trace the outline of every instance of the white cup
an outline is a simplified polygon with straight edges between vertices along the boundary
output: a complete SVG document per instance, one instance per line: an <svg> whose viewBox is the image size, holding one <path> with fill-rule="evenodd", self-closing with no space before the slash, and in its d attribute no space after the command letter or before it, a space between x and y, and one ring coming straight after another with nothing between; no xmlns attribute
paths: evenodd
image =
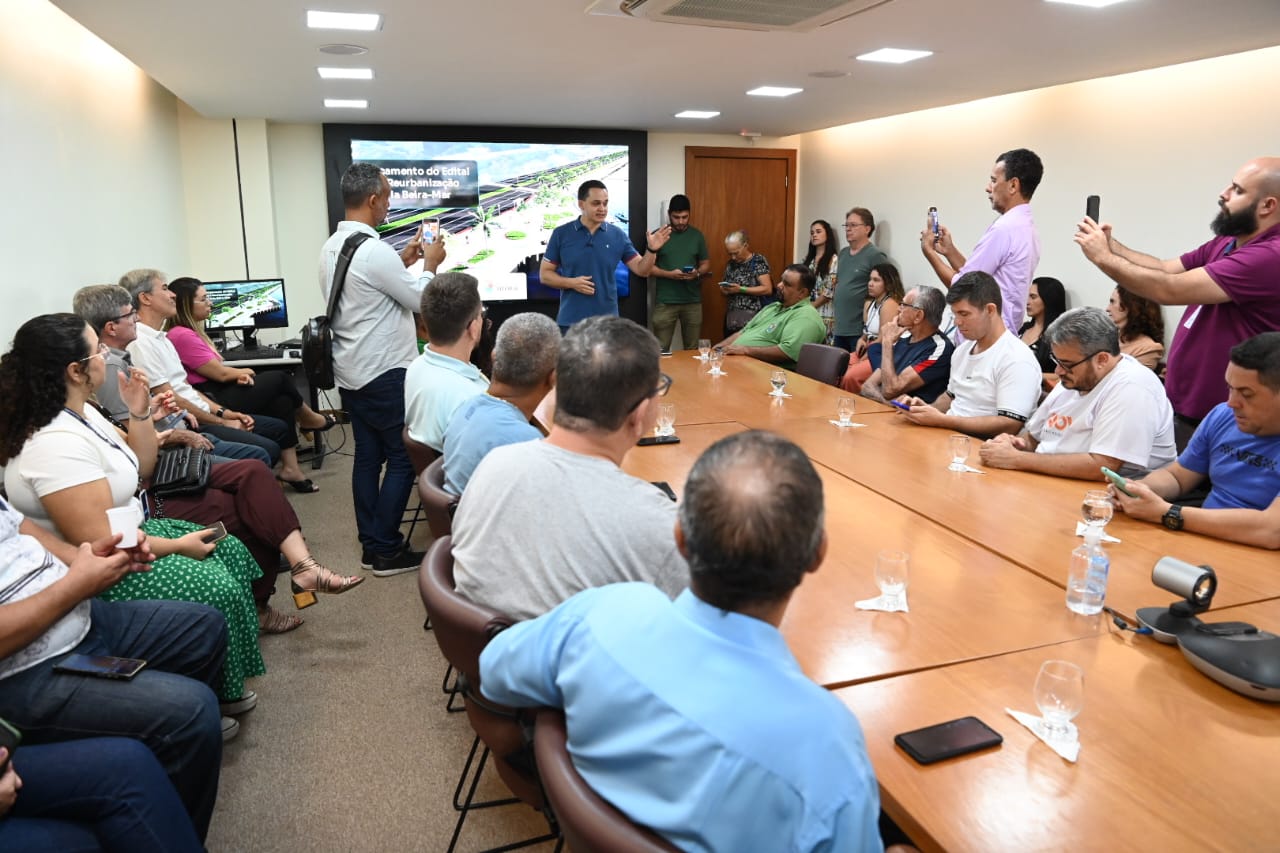
<svg viewBox="0 0 1280 853"><path fill-rule="evenodd" d="M136 547L138 543L137 535L139 526L142 521L142 516L136 505L132 503L125 506L108 509L106 513L112 535L121 534L120 548L129 548Z"/></svg>

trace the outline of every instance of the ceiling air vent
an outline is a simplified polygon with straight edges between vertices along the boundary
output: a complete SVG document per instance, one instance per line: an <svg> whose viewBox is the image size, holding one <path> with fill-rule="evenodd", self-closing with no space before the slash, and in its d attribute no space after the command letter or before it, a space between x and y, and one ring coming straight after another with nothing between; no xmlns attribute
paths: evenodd
<svg viewBox="0 0 1280 853"><path fill-rule="evenodd" d="M595 14L610 14L603 7L614 6L626 15L662 22L713 27L773 31L809 31L886 4L893 0L749 0L600 0L587 12Z"/></svg>

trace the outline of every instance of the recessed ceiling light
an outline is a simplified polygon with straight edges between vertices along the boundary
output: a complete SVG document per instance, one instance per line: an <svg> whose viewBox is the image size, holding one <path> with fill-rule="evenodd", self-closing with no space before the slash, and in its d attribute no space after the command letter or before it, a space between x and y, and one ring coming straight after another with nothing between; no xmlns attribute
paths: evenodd
<svg viewBox="0 0 1280 853"><path fill-rule="evenodd" d="M367 31L375 31L379 29L381 24L381 16L374 13L350 13L307 10L307 26L310 28Z"/></svg>
<svg viewBox="0 0 1280 853"><path fill-rule="evenodd" d="M745 94L756 96L775 97L785 97L793 95L803 91L803 88L798 88L771 86L761 86L749 91Z"/></svg>
<svg viewBox="0 0 1280 853"><path fill-rule="evenodd" d="M872 52L856 56L858 60L865 61L900 64L933 55L931 51L914 50L893 48L883 48Z"/></svg>
<svg viewBox="0 0 1280 853"><path fill-rule="evenodd" d="M691 109L678 113L673 116L679 118L698 119L709 119L720 115L720 111L693 110Z"/></svg>
<svg viewBox="0 0 1280 853"><path fill-rule="evenodd" d="M1083 6L1093 8L1103 8L1121 2L1125 0L1045 0L1048 2L1052 2Z"/></svg>
<svg viewBox="0 0 1280 853"><path fill-rule="evenodd" d="M331 55L351 56L364 54L368 52L368 49L359 45L338 43L322 45L319 49L319 52Z"/></svg>
<svg viewBox="0 0 1280 853"><path fill-rule="evenodd" d="M373 80L373 72L371 68L349 68L327 67L317 67L318 75L323 79Z"/></svg>
<svg viewBox="0 0 1280 853"><path fill-rule="evenodd" d="M327 108L367 109L369 102L365 99L336 99L326 98L323 105Z"/></svg>

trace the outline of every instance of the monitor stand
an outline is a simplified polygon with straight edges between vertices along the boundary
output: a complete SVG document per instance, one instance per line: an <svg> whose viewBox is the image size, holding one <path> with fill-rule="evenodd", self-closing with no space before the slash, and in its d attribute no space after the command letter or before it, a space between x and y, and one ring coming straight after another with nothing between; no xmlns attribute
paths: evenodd
<svg viewBox="0 0 1280 853"><path fill-rule="evenodd" d="M250 351L257 350L259 347L256 335L257 329L244 329L242 332L242 349Z"/></svg>

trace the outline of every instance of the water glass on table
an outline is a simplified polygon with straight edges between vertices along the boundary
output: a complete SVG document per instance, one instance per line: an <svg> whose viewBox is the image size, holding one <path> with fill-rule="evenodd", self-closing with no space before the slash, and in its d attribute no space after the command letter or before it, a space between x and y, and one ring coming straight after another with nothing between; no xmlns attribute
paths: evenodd
<svg viewBox="0 0 1280 853"><path fill-rule="evenodd" d="M670 436L675 434L675 426L676 414L675 405L670 403L664 403L659 405L655 428L655 434L659 436Z"/></svg>
<svg viewBox="0 0 1280 853"><path fill-rule="evenodd" d="M1090 526L1105 527L1113 517L1114 511L1114 506L1107 490L1088 490L1083 500L1081 509L1083 520Z"/></svg>
<svg viewBox="0 0 1280 853"><path fill-rule="evenodd" d="M843 427L851 426L853 417L855 413L855 402L853 397L845 396L838 399L836 412L839 425Z"/></svg>
<svg viewBox="0 0 1280 853"><path fill-rule="evenodd" d="M1070 722L1083 710L1084 698L1083 672L1080 667L1070 661L1050 660L1042 664L1035 683L1034 692L1035 702L1042 716L1039 732L1049 742L1074 742L1078 736L1077 728Z"/></svg>
<svg viewBox="0 0 1280 853"><path fill-rule="evenodd" d="M787 371L780 369L771 371L770 381L774 391L770 391L770 396L779 397L786 396L784 390L787 383Z"/></svg>
<svg viewBox="0 0 1280 853"><path fill-rule="evenodd" d="M711 349L709 357L710 367L709 373L716 376L725 375L721 368L725 355L723 347L718 346Z"/></svg>
<svg viewBox="0 0 1280 853"><path fill-rule="evenodd" d="M950 464L947 469L954 472L963 472L968 469L967 460L971 451L971 440L969 436L956 434L949 437L948 446Z"/></svg>
<svg viewBox="0 0 1280 853"><path fill-rule="evenodd" d="M699 354L698 359L704 362L708 360L711 347L711 340L703 338L697 341L697 347Z"/></svg>
<svg viewBox="0 0 1280 853"><path fill-rule="evenodd" d="M897 606L901 601L907 588L909 577L909 555L905 551L883 550L877 554L875 569L875 579L885 604L889 606Z"/></svg>

